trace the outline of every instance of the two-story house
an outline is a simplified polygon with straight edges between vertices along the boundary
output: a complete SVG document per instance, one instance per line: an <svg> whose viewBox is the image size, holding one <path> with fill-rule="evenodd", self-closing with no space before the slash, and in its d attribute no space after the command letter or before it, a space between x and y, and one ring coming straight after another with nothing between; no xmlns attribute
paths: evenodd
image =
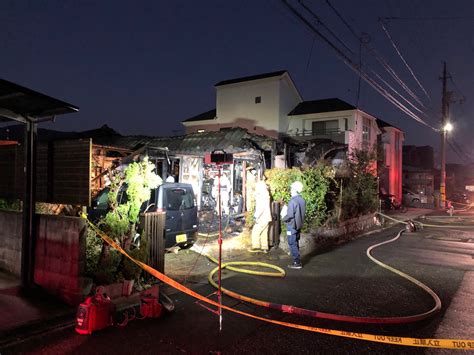
<svg viewBox="0 0 474 355"><path fill-rule="evenodd" d="M245 128L251 133L265 135L276 138L288 130L288 113L299 103L303 101L287 70L234 79L222 81L215 85L216 93L216 109L197 115L182 122L185 127L187 133L203 131L217 131L222 128L235 127Z"/></svg>
<svg viewBox="0 0 474 355"><path fill-rule="evenodd" d="M270 73L222 81L216 84L216 109L192 117L182 122L185 127L187 133L206 131L214 131L229 127L240 127L245 128L251 133L261 134L277 138L287 136L292 137L299 141L307 141L320 138L329 139L335 142L347 145L349 152L355 149L370 149L374 147L380 130L377 126L375 117L337 98L309 101L304 101L287 71L279 71Z"/></svg>
<svg viewBox="0 0 474 355"><path fill-rule="evenodd" d="M399 198L401 193L401 154L403 133L394 127L390 128L388 124L383 124L382 128L378 126L376 117L338 98L304 101L287 70L269 73L221 81L215 85L216 95L216 108L187 119L182 122L188 135L207 134L229 128L244 128L251 134L268 136L285 142L281 150L272 149L270 163L265 166L282 167L294 165L310 165L321 157L330 158L334 166L344 166L344 162L354 150L372 150L376 148L378 138L383 132L387 159L385 163L388 179L382 183L387 184L387 191ZM297 143L287 150L286 142Z"/></svg>
<svg viewBox="0 0 474 355"><path fill-rule="evenodd" d="M376 118L355 107L337 98L320 100L304 101L298 104L293 110L288 113L288 126L287 135L293 137L298 140L323 139L327 139L339 143L346 144L350 153L355 149L374 149L380 131L376 122Z"/></svg>

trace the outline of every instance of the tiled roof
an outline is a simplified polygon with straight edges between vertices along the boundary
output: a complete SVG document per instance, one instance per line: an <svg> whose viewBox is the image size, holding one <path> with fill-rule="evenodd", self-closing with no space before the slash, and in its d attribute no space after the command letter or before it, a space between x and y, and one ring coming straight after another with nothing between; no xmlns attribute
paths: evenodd
<svg viewBox="0 0 474 355"><path fill-rule="evenodd" d="M337 111L352 110L357 108L355 106L351 105L344 101L337 98L330 98L332 99L327 99L308 101L304 101L300 103L288 114L289 116L307 114L313 113L332 112Z"/></svg>
<svg viewBox="0 0 474 355"><path fill-rule="evenodd" d="M250 81L267 78L273 77L280 76L286 73L287 71L285 70L281 70L283 71L278 71L274 72L261 74L257 75L238 78L221 81L214 85L217 87L217 86L221 86L231 84L242 82Z"/></svg>
<svg viewBox="0 0 474 355"><path fill-rule="evenodd" d="M216 116L216 109L215 109L208 111L192 117L184 120L181 122L188 122L197 121L214 119Z"/></svg>
<svg viewBox="0 0 474 355"><path fill-rule="evenodd" d="M185 154L202 156L214 150L224 150L229 153L235 153L251 151L257 151L261 148L267 150L271 149L271 143L273 139L263 136L256 135L248 133L245 129L239 128L229 128L218 131L213 131L198 133L193 133L181 136L165 137L132 136L124 137L118 137L109 142L108 145L131 149L132 150L138 149L141 145L147 145L150 149L157 148L168 148L169 153L178 154ZM104 141L98 144L105 144Z"/></svg>

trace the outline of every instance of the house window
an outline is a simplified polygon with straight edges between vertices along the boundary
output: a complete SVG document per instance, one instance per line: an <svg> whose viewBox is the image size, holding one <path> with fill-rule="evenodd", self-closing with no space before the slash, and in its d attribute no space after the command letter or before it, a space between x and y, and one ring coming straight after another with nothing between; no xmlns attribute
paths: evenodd
<svg viewBox="0 0 474 355"><path fill-rule="evenodd" d="M370 119L363 117L362 137L363 143L367 144L370 143Z"/></svg>
<svg viewBox="0 0 474 355"><path fill-rule="evenodd" d="M339 130L338 120L332 120L328 121L313 121L312 124L312 134L315 135L327 135L333 133L337 133Z"/></svg>
<svg viewBox="0 0 474 355"><path fill-rule="evenodd" d="M256 98L255 96L255 104L257 104L261 103L261 96L257 96Z"/></svg>

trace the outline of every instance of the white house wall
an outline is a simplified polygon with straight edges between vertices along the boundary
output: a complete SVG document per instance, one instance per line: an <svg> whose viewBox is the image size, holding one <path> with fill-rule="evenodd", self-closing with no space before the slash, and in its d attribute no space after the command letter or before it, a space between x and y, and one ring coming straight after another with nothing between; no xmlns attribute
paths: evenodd
<svg viewBox="0 0 474 355"><path fill-rule="evenodd" d="M370 139L368 143L368 148L372 149L376 146L377 136L380 132L376 122L375 118L360 111L356 111L355 118L355 127L352 129L353 133L351 136L349 144L349 149L350 153L353 149L364 149L363 136L363 121L364 117L368 118L370 122Z"/></svg>
<svg viewBox="0 0 474 355"><path fill-rule="evenodd" d="M247 128L254 127L248 131L257 131L257 127L261 127L266 131L278 132L279 128L279 80L271 79L225 85L217 87L216 94L216 105L217 119L215 123L222 125L237 123L238 126ZM255 97L261 97L261 103L255 103Z"/></svg>
<svg viewBox="0 0 474 355"><path fill-rule="evenodd" d="M288 113L292 111L302 100L301 96L298 93L287 75L284 75L279 81L280 88L279 91L280 98L279 103L279 133L287 133L289 128L289 124Z"/></svg>

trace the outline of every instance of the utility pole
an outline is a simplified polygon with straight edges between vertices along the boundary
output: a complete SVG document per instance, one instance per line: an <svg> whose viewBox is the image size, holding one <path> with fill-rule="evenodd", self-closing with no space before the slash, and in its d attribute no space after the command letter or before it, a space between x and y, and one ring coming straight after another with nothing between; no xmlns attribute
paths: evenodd
<svg viewBox="0 0 474 355"><path fill-rule="evenodd" d="M447 90L447 71L446 62L444 62L443 70L442 83L442 112L440 132L441 132L441 154L440 189L440 207L445 209L446 205L446 145L447 131L445 127L448 121L449 103L449 96Z"/></svg>

